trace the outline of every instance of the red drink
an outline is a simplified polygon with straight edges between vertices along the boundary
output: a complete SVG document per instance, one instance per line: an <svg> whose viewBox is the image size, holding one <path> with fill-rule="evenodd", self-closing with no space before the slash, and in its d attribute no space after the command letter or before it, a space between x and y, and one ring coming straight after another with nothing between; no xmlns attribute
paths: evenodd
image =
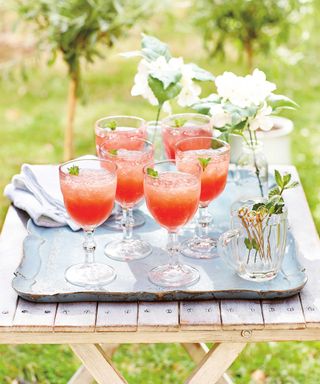
<svg viewBox="0 0 320 384"><path fill-rule="evenodd" d="M133 150L121 149L117 150L117 154L112 155L109 151L105 151L105 145L103 145L103 151L100 151L101 158L111 160L117 164L117 178L116 201L123 207L132 207L142 199L144 195L143 182L144 178L143 173L143 169L146 164L152 162L153 158L153 150L151 145L147 152L143 152L143 150ZM145 144L142 140L139 144L139 140L133 140L136 146Z"/></svg>
<svg viewBox="0 0 320 384"><path fill-rule="evenodd" d="M177 155L177 165L180 171L192 171L195 165L199 163L199 159L209 159L207 165L203 167L201 178L201 185L200 206L206 206L223 192L227 181L229 161L230 159L229 151L225 151L225 153L220 154L214 149L205 149L201 150L197 149L198 150L191 150L183 151L177 150L176 157Z"/></svg>
<svg viewBox="0 0 320 384"><path fill-rule="evenodd" d="M204 115L196 114L181 114L179 115L173 115L166 119L162 123L162 134L164 146L167 158L171 159L175 159L175 147L177 142L183 139L194 137L202 137L204 146L208 143L210 144L210 139L208 142L205 137L211 138L213 134L211 121L209 117ZM195 149L199 147L196 146Z"/></svg>
<svg viewBox="0 0 320 384"><path fill-rule="evenodd" d="M66 209L73 220L83 227L88 227L97 226L104 222L109 216L113 208L116 185L116 178L111 172L105 169L80 169L79 175L64 174L60 175L60 183Z"/></svg>
<svg viewBox="0 0 320 384"><path fill-rule="evenodd" d="M104 118L97 121L95 126L96 148L98 154L99 146L105 145L105 149L118 149L123 148L136 150L140 149L139 147L140 143L130 139L138 138L137 139L147 139L147 130L146 123L143 119L126 116L115 116L113 117Z"/></svg>
<svg viewBox="0 0 320 384"><path fill-rule="evenodd" d="M193 217L196 212L198 207L200 194L199 185L199 178L191 174L171 171L160 173L159 178L146 177L145 182L145 195L146 203L152 215L159 224L170 231L174 231L183 226Z"/></svg>

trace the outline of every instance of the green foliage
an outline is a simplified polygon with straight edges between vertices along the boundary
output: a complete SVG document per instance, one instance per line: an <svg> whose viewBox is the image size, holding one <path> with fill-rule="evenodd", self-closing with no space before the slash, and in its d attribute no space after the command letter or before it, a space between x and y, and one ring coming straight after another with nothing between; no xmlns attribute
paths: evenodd
<svg viewBox="0 0 320 384"><path fill-rule="evenodd" d="M201 166L203 171L205 171L205 170L209 164L211 160L211 158L198 158L198 160Z"/></svg>
<svg viewBox="0 0 320 384"><path fill-rule="evenodd" d="M287 42L293 25L297 24L297 17L301 16L307 5L308 1L296 0L281 1L275 0L230 0L226 1L214 0L197 0L195 3L195 23L202 33L204 41L205 47L211 56L218 54L224 55L229 42L241 52L245 51L248 57L250 67L254 51L259 50L265 54L269 52L271 48Z"/></svg>
<svg viewBox="0 0 320 384"><path fill-rule="evenodd" d="M183 126L184 126L184 125L187 121L187 119L179 118L178 118L174 120L174 124L175 128L179 128Z"/></svg>
<svg viewBox="0 0 320 384"><path fill-rule="evenodd" d="M180 83L171 83L168 87L167 85L166 89L162 81L150 75L149 75L148 79L148 83L154 95L157 99L160 107L161 106L162 106L164 102L172 99L176 97L180 92L182 88Z"/></svg>
<svg viewBox="0 0 320 384"><path fill-rule="evenodd" d="M32 22L36 33L39 37L39 42L43 48L50 51L51 57L49 61L50 64L54 62L58 53L61 52L64 60L67 64L69 69L69 73L73 75L78 73L81 58L88 62L93 62L95 57L101 56L101 50L98 49L97 43L101 42L109 47L113 45L117 39L123 35L141 18L145 16L151 1L135 0L21 0L16 0L20 16L25 20Z"/></svg>
<svg viewBox="0 0 320 384"><path fill-rule="evenodd" d="M72 166L68 168L68 173L71 175L78 176L79 174L80 169L79 166L73 165Z"/></svg>
<svg viewBox="0 0 320 384"><path fill-rule="evenodd" d="M159 177L158 172L159 171L157 171L152 168L149 168L148 166L147 170L147 174L152 177L154 178L158 178Z"/></svg>

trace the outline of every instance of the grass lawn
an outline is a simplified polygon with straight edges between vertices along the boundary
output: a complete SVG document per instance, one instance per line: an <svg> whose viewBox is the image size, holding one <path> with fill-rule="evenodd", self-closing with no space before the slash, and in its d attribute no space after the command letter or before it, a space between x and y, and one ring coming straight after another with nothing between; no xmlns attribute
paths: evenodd
<svg viewBox="0 0 320 384"><path fill-rule="evenodd" d="M0 135L1 146L0 153L0 189L2 190L13 174L18 172L23 162L42 163L58 162L62 159L63 131L66 115L67 78L62 63L49 69L40 61L31 69L28 83L7 80L0 83L1 102L0 107L1 124ZM320 41L316 33L315 16L310 16L311 36L299 49L305 58L295 65L288 65L271 56L267 58L257 57L257 66L266 72L269 79L278 84L279 92L287 94L299 103L300 109L287 115L294 121L295 130L292 136L293 161L299 171L318 230L320 230L320 132L317 125L320 120L319 95L320 87L320 75L317 55L320 48ZM104 61L84 70L84 82L88 99L86 104L80 105L77 111L75 139L76 155L94 153L93 128L94 121L99 117L110 114L136 114L147 119L154 119L156 111L143 100L129 96L137 61L120 59L116 54L119 50L138 49L139 34L135 32L117 47L117 51L112 51ZM236 383L293 383L315 384L320 382L320 343L315 342L303 343L262 343L248 346L231 368L230 372ZM0 346L0 383L65 383L79 364L67 346ZM182 383L194 366L180 346L174 345L164 345L136 346L124 345L115 353L114 362L131 384ZM245 66L238 62L218 62L208 60L201 46L201 39L181 17L180 22L165 21L165 29L161 18L150 24L150 31L167 40L175 55L183 55L187 60L194 61L218 74L227 68L240 74L245 73ZM8 206L8 201L0 195L0 216L2 221Z"/></svg>

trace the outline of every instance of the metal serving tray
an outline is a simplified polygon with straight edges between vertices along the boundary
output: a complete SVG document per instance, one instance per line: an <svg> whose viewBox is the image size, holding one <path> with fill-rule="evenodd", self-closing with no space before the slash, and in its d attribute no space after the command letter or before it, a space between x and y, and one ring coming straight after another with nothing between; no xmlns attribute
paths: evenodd
<svg viewBox="0 0 320 384"><path fill-rule="evenodd" d="M29 301L42 302L101 301L155 301L225 299L268 299L289 297L300 291L306 283L307 279L304 269L299 263L298 249L290 230L282 270L275 279L264 283L251 282L242 279L219 258L208 260L196 260L182 256L181 259L199 270L201 277L198 283L190 287L175 289L162 288L154 285L148 280L147 273L152 267L167 262L168 254L164 250L166 243L166 231L158 226L149 215L146 207L142 205L141 210L145 213L146 223L142 227L135 229L135 233L151 243L154 248L153 254L144 259L130 262L120 262L109 259L103 253L104 244L113 239L121 237L121 233L109 230L103 225L96 230L96 240L97 244L96 259L113 266L117 274L117 278L110 284L97 289L85 289L74 286L64 279L64 271L68 266L83 260L84 256L82 248L82 232L73 232L67 227L49 229L36 226L30 219L28 223L28 235L25 240L23 247L24 251L22 260L15 273L12 284L18 295ZM222 231L229 227L229 212L231 203L235 200L238 189L232 180L228 182L225 192L210 206L216 223ZM181 240L187 235L192 236L192 229L188 228L182 233Z"/></svg>

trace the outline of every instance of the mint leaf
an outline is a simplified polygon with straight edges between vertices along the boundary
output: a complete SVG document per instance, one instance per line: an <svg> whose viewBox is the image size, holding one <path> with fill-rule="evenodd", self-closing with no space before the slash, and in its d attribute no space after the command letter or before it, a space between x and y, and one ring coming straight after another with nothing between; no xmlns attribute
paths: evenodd
<svg viewBox="0 0 320 384"><path fill-rule="evenodd" d="M185 119L180 118L176 119L174 121L174 126L177 128L181 127L189 120Z"/></svg>
<svg viewBox="0 0 320 384"><path fill-rule="evenodd" d="M274 172L275 180L277 184L280 188L283 188L284 185L283 180L278 170L275 170Z"/></svg>
<svg viewBox="0 0 320 384"><path fill-rule="evenodd" d="M224 144L214 139L212 139L211 144L211 149L215 149L213 150L221 148L225 145Z"/></svg>
<svg viewBox="0 0 320 384"><path fill-rule="evenodd" d="M68 169L68 173L71 175L78 176L79 174L80 169L79 166L73 165L69 168Z"/></svg>
<svg viewBox="0 0 320 384"><path fill-rule="evenodd" d="M108 152L112 155L117 155L118 151L117 149L109 149Z"/></svg>
<svg viewBox="0 0 320 384"><path fill-rule="evenodd" d="M257 251L259 251L260 247L257 241L253 238L252 241L252 247Z"/></svg>
<svg viewBox="0 0 320 384"><path fill-rule="evenodd" d="M253 246L249 238L245 238L244 241L245 244L247 249L250 250L252 250Z"/></svg>
<svg viewBox="0 0 320 384"><path fill-rule="evenodd" d="M283 175L283 183L285 187L290 181L291 179L291 174L286 173L286 174Z"/></svg>
<svg viewBox="0 0 320 384"><path fill-rule="evenodd" d="M114 120L110 121L107 125L107 127L111 129L112 131L116 129L117 127L117 122Z"/></svg>
<svg viewBox="0 0 320 384"><path fill-rule="evenodd" d="M149 168L148 166L147 170L147 174L152 177L154 178L158 178L159 176L157 171L152 168Z"/></svg>
<svg viewBox="0 0 320 384"><path fill-rule="evenodd" d="M209 164L211 160L211 158L198 158L198 159L203 171L205 171L206 168Z"/></svg>
<svg viewBox="0 0 320 384"><path fill-rule="evenodd" d="M285 189L289 189L294 188L298 186L299 186L299 182L295 181L294 180L291 184L287 185Z"/></svg>

